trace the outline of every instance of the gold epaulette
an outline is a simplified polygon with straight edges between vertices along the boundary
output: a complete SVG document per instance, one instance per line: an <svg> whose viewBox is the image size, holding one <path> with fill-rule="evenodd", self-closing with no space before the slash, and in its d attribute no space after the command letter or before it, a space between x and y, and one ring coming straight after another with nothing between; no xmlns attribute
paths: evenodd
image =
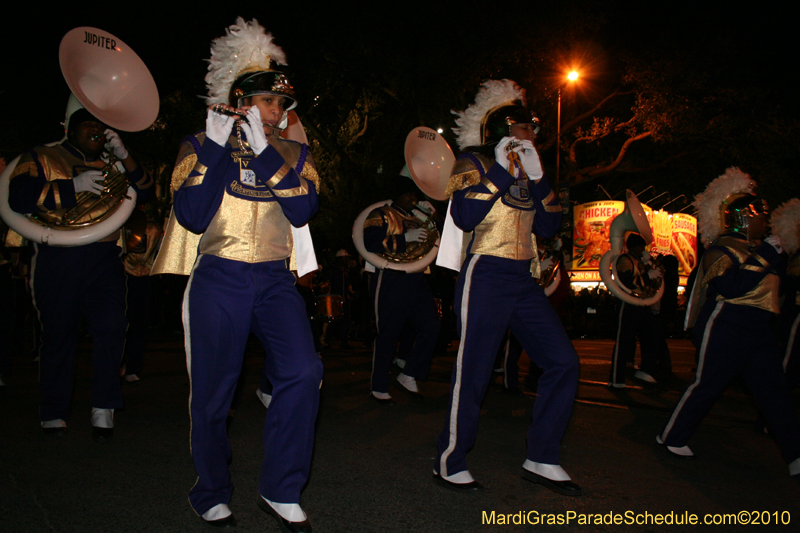
<svg viewBox="0 0 800 533"><path fill-rule="evenodd" d="M170 190L173 195L187 179L197 163L197 157L192 142L185 142L181 145L171 179ZM194 135L201 145L202 145L206 137L204 132Z"/></svg>
<svg viewBox="0 0 800 533"><path fill-rule="evenodd" d="M458 159L454 165L445 193L446 197L451 197L455 192L477 185L481 182L481 177L491 165L493 163L483 156L477 154L473 154L484 168L480 169L476 168L474 161L470 158L464 158Z"/></svg>

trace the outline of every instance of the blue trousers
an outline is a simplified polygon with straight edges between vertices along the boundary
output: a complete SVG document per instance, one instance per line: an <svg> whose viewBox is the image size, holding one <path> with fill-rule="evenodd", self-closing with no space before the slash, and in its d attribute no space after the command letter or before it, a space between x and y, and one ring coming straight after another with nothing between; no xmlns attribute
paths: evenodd
<svg viewBox="0 0 800 533"><path fill-rule="evenodd" d="M91 407L117 409L124 407L119 375L127 326L125 311L126 290L124 269L119 255L120 251L115 242L101 242L75 247L54 247L36 244L32 262L31 283L35 305L42 325L42 343L40 351L40 387L42 399L40 415L42 421L57 419L69 420L74 377L74 361L80 319L85 316L93 343L92 358Z"/></svg>
<svg viewBox="0 0 800 533"><path fill-rule="evenodd" d="M420 380L425 380L430 367L432 354L436 344L441 322L432 293L422 273L408 274L390 270L380 270L371 278L371 291L375 308L378 333L375 342L373 358L372 391L381 392L388 392L391 363L404 327L408 323L416 334L413 347L407 357L403 373Z"/></svg>
<svg viewBox="0 0 800 533"><path fill-rule="evenodd" d="M789 463L800 457L800 421L791 399L781 364L781 358L776 340L769 326L771 313L751 307L713 301L706 304L695 327L696 343L699 358L695 381L687 387L675 408L661 436L665 444L677 447L685 446L717 399L737 376L742 376L755 398L767 427L777 443L785 461Z"/></svg>
<svg viewBox="0 0 800 533"><path fill-rule="evenodd" d="M251 264L206 255L198 257L184 295L183 310L188 369L190 377L191 452L199 478L190 492L190 501L194 510L201 515L217 504L230 502L232 487L228 465L231 455L226 429L226 419L241 371L247 339L251 329L264 346L267 356L265 372L273 386L273 400L266 414L263 435L264 458L258 492L271 501L283 503L299 503L301 491L308 479L314 443L314 426L319 404L319 389L322 377L322 362L316 354L304 302L294 287L295 278L282 261Z"/></svg>
<svg viewBox="0 0 800 533"><path fill-rule="evenodd" d="M491 377L496 354L505 333L509 327L533 362L544 370L538 385L538 393L527 438L527 458L532 461L549 464L559 464L560 443L570 417L577 387L578 371L578 357L547 297L530 274L530 261L517 261L490 256L475 256L469 255L462 267L457 283L455 308L458 314L460 345L456 363L452 371L450 399L445 427L438 439L438 458L435 469L445 477L467 470L466 454L476 440L480 405Z"/></svg>

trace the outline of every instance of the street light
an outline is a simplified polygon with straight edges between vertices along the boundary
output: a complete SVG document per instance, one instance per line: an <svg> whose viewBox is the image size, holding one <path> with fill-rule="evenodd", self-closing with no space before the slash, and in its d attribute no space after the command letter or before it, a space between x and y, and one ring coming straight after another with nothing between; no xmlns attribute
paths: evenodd
<svg viewBox="0 0 800 533"><path fill-rule="evenodd" d="M567 82L564 84L559 85L558 92L557 126L557 159L556 166L557 164L556 181L556 189L560 181L560 141L561 119L561 94L562 88L566 83L575 82L579 76L578 72L573 70L567 76Z"/></svg>

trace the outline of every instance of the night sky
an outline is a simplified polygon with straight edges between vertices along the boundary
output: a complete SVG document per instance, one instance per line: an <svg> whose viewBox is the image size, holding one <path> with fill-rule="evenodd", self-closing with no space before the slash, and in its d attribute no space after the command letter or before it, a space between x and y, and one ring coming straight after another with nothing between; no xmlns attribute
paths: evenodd
<svg viewBox="0 0 800 533"><path fill-rule="evenodd" d="M231 2L207 14L196 4L170 5L158 11L142 11L132 3L102 4L103 8L91 10L84 4L72 9L46 10L42 7L27 7L25 16L7 17L15 22L1 33L3 55L0 93L5 104L0 120L0 155L7 156L29 145L58 140L68 91L58 68L58 45L64 33L77 26L95 26L117 36L138 53L153 74L162 97L178 89L204 94L203 82L210 42L240 15L248 19L255 17L271 32L287 54L293 82L302 94L304 77L326 62L337 62L368 79L375 62L398 62L397 76L409 77L423 91L437 74L447 77L470 68L476 50L487 50L500 55L511 54L509 33L518 37L548 35L551 40L562 40L571 57L553 57L551 64L534 66L536 76L554 76L565 62L580 63L588 75L573 104L577 111L601 97L616 82L618 54L635 49L679 51L702 58L715 53L725 64L725 76L740 76L744 84L764 86L765 94L786 112L797 116L798 40L794 14L776 9L777 3L761 2L723 11L701 6L702 2L680 4L607 1L548 3L441 3L436 7L417 7L416 2L397 7L345 8L343 3L311 12L308 3L274 3L272 7L233 7ZM459 108L478 87L461 87L461 94L430 94L430 102L444 110ZM477 72L482 77L512 76L515 72ZM724 36L727 49L719 51L720 35ZM584 29L586 21L597 21L596 27Z"/></svg>

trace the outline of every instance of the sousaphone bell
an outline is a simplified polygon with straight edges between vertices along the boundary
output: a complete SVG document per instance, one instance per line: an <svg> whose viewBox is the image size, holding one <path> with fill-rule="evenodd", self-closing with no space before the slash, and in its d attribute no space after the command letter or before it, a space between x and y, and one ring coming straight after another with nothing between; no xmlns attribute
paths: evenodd
<svg viewBox="0 0 800 533"><path fill-rule="evenodd" d="M417 186L424 194L436 200L446 200L445 192L455 160L455 156L445 139L432 129L425 127L416 127L407 136L404 149L405 162L411 176ZM364 223L373 210L391 203L391 199L371 204L358 216L353 225L352 236L354 244L358 252L367 262L380 269L402 270L409 273L422 271L436 258L440 237L438 230L430 215L424 223L429 235L423 251L416 250L413 258L405 258L394 256L390 258L366 250L363 237Z"/></svg>
<svg viewBox="0 0 800 533"><path fill-rule="evenodd" d="M636 232L649 244L653 242L653 234L643 208L636 195L630 190L626 190L626 206L623 212L616 216L612 222L609 231L610 235L611 249L602 256L599 266L600 275L603 282L611 293L624 302L636 306L649 306L659 302L664 293L664 284L662 283L654 295L647 297L638 297L622 284L618 282L619 277L616 271L617 258L624 252L623 243L624 234L629 231Z"/></svg>
<svg viewBox="0 0 800 533"><path fill-rule="evenodd" d="M159 97L155 83L149 71L137 54L120 39L102 30L91 27L79 27L68 32L62 39L59 50L59 60L63 76L73 95L68 105L67 118L82 105L95 117L113 129L131 132L147 129L156 119L159 109ZM101 195L81 194L75 216L68 214L56 218L39 216L27 216L14 212L8 204L9 180L19 160L19 156L10 162L0 176L0 215L9 227L29 240L56 246L79 246L94 242L112 234L124 224L135 208L136 192L128 184L120 163L106 165L108 190Z"/></svg>

